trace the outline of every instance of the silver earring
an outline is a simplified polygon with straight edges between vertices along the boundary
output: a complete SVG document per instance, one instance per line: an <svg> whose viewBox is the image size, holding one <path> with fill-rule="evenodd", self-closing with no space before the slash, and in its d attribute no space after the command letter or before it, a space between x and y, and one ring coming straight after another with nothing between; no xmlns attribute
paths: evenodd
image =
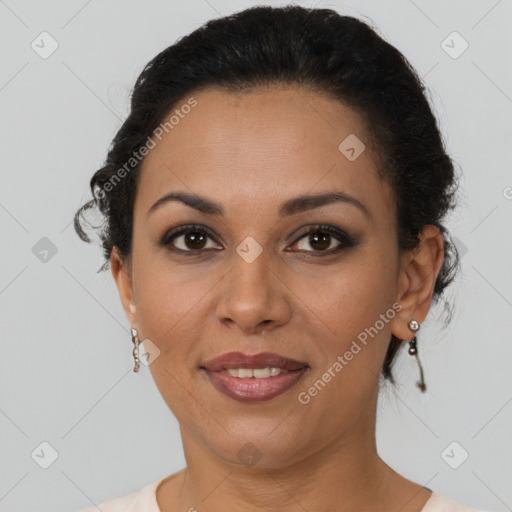
<svg viewBox="0 0 512 512"><path fill-rule="evenodd" d="M134 344L133 353L132 351L135 362L135 365L133 370L134 372L138 372L140 366L139 353L139 343L140 341L138 337L136 329L132 328L131 329L132 341Z"/></svg>
<svg viewBox="0 0 512 512"><path fill-rule="evenodd" d="M409 323L409 329L414 332L414 336L409 340L409 349L408 351L410 355L415 356L420 370L420 381L417 382L417 385L423 393L426 391L426 385L424 381L423 367L422 366L419 358L418 351L416 334L420 328L420 324L416 320L412 319Z"/></svg>
<svg viewBox="0 0 512 512"><path fill-rule="evenodd" d="M409 354L412 355L416 355L417 353L417 348L416 344L417 342L416 337L416 333L411 340L409 342ZM414 319L410 321L409 325L409 329L415 333L419 331L420 326L418 322Z"/></svg>

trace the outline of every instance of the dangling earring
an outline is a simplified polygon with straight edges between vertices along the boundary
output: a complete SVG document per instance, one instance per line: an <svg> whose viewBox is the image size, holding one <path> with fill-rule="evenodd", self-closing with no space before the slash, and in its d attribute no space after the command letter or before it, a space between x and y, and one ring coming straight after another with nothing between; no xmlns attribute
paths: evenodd
<svg viewBox="0 0 512 512"><path fill-rule="evenodd" d="M420 327L419 323L414 319L410 321L409 325L409 329L415 333L413 337L409 342L409 351L408 349L409 354L416 357L417 361L420 371L420 381L417 382L417 385L423 393L426 391L426 386L424 380L423 369L419 358L417 344L416 333L419 331Z"/></svg>
<svg viewBox="0 0 512 512"><path fill-rule="evenodd" d="M137 333L137 331L133 328L131 328L132 342L134 343L133 356L135 361L135 365L133 370L134 372L138 372L140 366L139 353L139 339Z"/></svg>

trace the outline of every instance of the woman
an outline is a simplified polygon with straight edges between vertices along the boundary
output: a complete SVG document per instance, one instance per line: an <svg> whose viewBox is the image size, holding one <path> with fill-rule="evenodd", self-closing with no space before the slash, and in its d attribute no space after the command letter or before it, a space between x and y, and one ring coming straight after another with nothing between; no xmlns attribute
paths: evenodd
<svg viewBox="0 0 512 512"><path fill-rule="evenodd" d="M420 80L404 57L363 22L328 9L254 7L208 23L160 53L146 66L135 84L129 116L114 139L104 166L93 175L90 188L95 198L77 212L74 226L83 240L90 241L82 227L82 216L90 207L98 207L107 220L101 233L106 269L109 265L132 329L134 371L139 370L142 349L161 394L179 422L187 468L127 495L100 503L101 510L172 512L180 510L366 510L418 512L473 510L398 474L378 456L375 440L376 405L380 384L393 381L392 364L399 349L405 345L419 364L419 389L426 390L416 337L433 301L437 301L457 270L457 253L441 221L455 203L456 177Z"/></svg>

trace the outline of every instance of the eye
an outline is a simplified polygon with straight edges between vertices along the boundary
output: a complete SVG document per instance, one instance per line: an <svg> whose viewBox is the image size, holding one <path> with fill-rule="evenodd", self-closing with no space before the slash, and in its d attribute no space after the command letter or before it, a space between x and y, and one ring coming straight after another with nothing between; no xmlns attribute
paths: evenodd
<svg viewBox="0 0 512 512"><path fill-rule="evenodd" d="M340 251L344 248L353 247L356 242L348 234L341 230L332 226L324 225L320 225L306 231L293 245L299 245L299 250L301 250L308 245L314 249L312 251L306 249L306 252L316 252L320 255L332 254ZM333 247L334 240L338 240L338 245Z"/></svg>
<svg viewBox="0 0 512 512"><path fill-rule="evenodd" d="M217 243L217 240L209 230L199 225L186 225L178 228L167 233L160 242L160 244L174 251L189 252L196 252L198 253L205 249L209 249L216 248L207 245L209 239Z"/></svg>
<svg viewBox="0 0 512 512"><path fill-rule="evenodd" d="M357 242L345 232L332 226L326 225L317 225L313 228L302 232L301 235L293 245L298 245L300 250L310 253L319 253L318 256L323 256L333 254L338 252L345 248L353 247ZM211 231L203 226L195 224L189 225L181 226L165 234L159 244L172 251L186 253L194 253L199 254L205 250L210 249L219 250L216 244L220 245ZM308 245L312 246L313 250L303 249ZM338 240L338 245L333 247L332 243ZM208 246L208 239L214 243Z"/></svg>

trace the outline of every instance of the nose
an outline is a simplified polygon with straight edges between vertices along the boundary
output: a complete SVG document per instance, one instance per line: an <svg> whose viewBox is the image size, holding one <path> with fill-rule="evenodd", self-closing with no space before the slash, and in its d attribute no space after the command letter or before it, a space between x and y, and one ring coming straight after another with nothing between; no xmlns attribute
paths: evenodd
<svg viewBox="0 0 512 512"><path fill-rule="evenodd" d="M216 309L217 319L228 326L236 326L245 333L252 334L275 328L288 322L291 315L291 309L289 301L290 294L289 289L280 276L276 265L273 265L264 250L255 260L249 263L235 253L232 266L219 285L221 290Z"/></svg>

